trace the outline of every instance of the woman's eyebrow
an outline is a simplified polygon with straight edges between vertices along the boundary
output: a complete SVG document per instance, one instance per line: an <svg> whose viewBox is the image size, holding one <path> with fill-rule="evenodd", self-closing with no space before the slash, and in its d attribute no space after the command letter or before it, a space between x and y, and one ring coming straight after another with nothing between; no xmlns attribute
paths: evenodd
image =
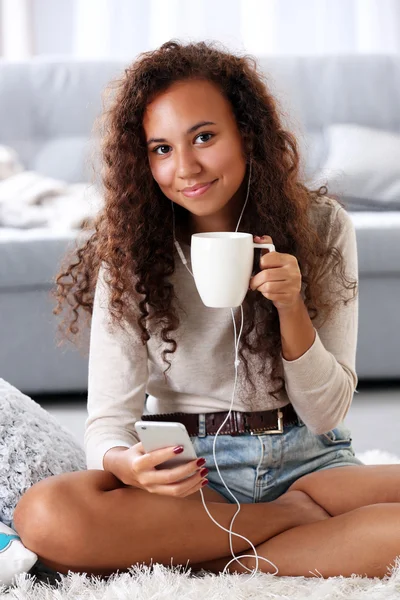
<svg viewBox="0 0 400 600"><path fill-rule="evenodd" d="M198 123L189 128L186 133L187 135L192 133L196 131L198 129L207 125L216 125L216 123L209 121L202 121ZM147 141L147 145L149 145L152 143L162 143L167 141L166 139L162 138L151 138Z"/></svg>

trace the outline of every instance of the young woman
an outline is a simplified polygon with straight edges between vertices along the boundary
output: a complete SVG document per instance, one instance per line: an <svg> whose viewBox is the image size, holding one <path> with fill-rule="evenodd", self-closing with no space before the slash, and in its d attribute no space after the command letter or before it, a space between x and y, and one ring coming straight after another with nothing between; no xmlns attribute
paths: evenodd
<svg viewBox="0 0 400 600"><path fill-rule="evenodd" d="M302 180L296 141L282 126L276 104L254 62L203 43L182 45L173 41L142 55L124 73L106 116L103 143L105 204L88 239L58 278L58 310L70 306L69 333L78 333L81 308L91 315L88 414L85 437L88 471L59 475L37 483L24 494L15 511L14 524L25 545L37 553L44 564L61 572L76 571L105 575L138 563L189 564L195 571L204 568L219 573L231 559L228 534L216 526L205 511L199 491L207 480L203 493L212 517L227 529L237 508L217 475L212 452L215 434L230 408L234 377L234 333L230 310L204 307L192 278L176 251L174 233L189 264L191 235L198 232L233 231L237 228L275 244L276 252L257 255L245 300L238 383L231 416L217 438L216 457L224 481L242 505L233 529L253 542L259 555L275 563L281 575L363 575L384 577L400 549L400 470L398 466L365 466L355 457L348 429L343 424L356 387L355 358L357 331L357 257L355 231L342 205L326 196L327 188L311 191ZM155 467L174 455L174 447L146 454L133 426L142 416L147 392L147 409L154 419L184 422L200 460L167 471ZM229 572L253 570L256 559L248 558L230 565ZM235 555L248 554L250 547L243 539L232 537ZM271 564L260 560L259 570L273 572Z"/></svg>

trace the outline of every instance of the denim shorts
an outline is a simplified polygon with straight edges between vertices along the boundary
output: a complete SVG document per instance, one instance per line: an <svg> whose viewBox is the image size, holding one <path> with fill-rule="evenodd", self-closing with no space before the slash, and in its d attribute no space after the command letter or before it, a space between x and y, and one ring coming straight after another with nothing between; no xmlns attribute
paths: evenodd
<svg viewBox="0 0 400 600"><path fill-rule="evenodd" d="M217 436L215 452L217 462L222 478L240 503L268 502L274 500L286 492L291 485L301 477L309 473L336 467L363 464L355 455L353 450L350 430L343 424L324 434L313 434L300 420L298 424L286 426L282 434L251 435L247 433L234 436L226 435ZM191 436L191 440L198 457L204 457L207 462L209 486L219 493L231 503L235 503L234 499L225 488L216 469L213 454L213 446L215 435L206 435L205 437Z"/></svg>

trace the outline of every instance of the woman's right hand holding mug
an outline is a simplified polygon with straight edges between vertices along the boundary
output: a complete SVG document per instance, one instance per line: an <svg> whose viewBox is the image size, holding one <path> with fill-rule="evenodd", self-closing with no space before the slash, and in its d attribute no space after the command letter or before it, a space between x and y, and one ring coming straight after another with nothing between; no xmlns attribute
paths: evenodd
<svg viewBox="0 0 400 600"><path fill-rule="evenodd" d="M146 490L150 493L183 498L199 491L207 481L204 478L209 470L204 469L205 459L196 459L185 464L169 469L158 470L154 467L176 456L173 447L168 447L146 453L141 441L129 448L120 446L112 448L106 452L103 458L104 469L112 473L126 485Z"/></svg>

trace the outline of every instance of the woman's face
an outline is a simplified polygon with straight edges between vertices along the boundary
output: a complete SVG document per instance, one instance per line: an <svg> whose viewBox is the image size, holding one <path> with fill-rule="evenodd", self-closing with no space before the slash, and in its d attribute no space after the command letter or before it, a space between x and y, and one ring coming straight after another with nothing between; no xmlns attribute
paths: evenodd
<svg viewBox="0 0 400 600"><path fill-rule="evenodd" d="M230 104L213 83L202 80L191 80L173 83L165 92L158 95L147 107L143 123L148 146L149 163L153 177L166 197L185 208L193 215L193 222L197 231L228 230L236 225L234 221L239 208L239 215L243 204L243 190L241 186L245 175L246 167L242 141L232 109ZM196 191L200 184L204 186ZM194 190L186 189L195 186Z"/></svg>

